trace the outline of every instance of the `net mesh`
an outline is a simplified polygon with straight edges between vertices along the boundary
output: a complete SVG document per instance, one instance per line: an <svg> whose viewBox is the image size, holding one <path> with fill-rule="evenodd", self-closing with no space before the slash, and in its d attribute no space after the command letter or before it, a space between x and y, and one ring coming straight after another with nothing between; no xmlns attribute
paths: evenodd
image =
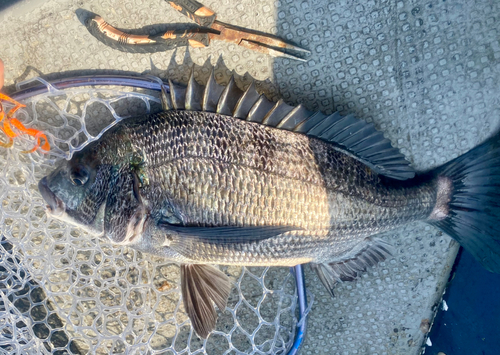
<svg viewBox="0 0 500 355"><path fill-rule="evenodd" d="M49 172L58 160L70 157L72 153L99 137L103 131L125 117L157 111L161 108L156 94L152 91L129 88L77 88L61 91L37 77L27 83L40 82L48 86L49 92L24 100L27 107L18 111L15 116L26 126L42 130L47 136L51 145L50 153L21 154L21 151L33 147L33 139L24 135L16 137L13 149L0 148L0 294L0 354L52 353L57 354L109 353L152 354L283 354L291 347L297 325L297 292L294 277L287 268L263 268L221 267L234 284L226 309L219 312L216 330L205 340L200 340L193 332L181 300L179 282L179 267L160 258L146 255L126 247L117 247L89 235L85 231L46 216L44 203L37 189L38 180ZM12 107L4 103L6 112Z"/></svg>

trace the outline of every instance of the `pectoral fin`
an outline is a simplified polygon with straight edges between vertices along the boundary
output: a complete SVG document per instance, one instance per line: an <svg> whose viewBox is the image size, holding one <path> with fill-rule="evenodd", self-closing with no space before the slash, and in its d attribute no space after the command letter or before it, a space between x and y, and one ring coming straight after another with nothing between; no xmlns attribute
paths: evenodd
<svg viewBox="0 0 500 355"><path fill-rule="evenodd" d="M221 311L225 309L231 288L230 282L228 277L214 266L193 264L181 264L181 291L185 309L191 321L193 328L198 336L205 339L211 331L215 329L217 315L214 306L214 302Z"/></svg>
<svg viewBox="0 0 500 355"><path fill-rule="evenodd" d="M167 232L173 232L179 236L173 236L171 240L178 240L179 244L183 241L196 242L206 242L222 244L226 244L247 242L248 243L261 241L291 231L300 229L301 228L290 226L261 226L239 227L234 226L212 227L195 227L166 224L159 224L160 228Z"/></svg>

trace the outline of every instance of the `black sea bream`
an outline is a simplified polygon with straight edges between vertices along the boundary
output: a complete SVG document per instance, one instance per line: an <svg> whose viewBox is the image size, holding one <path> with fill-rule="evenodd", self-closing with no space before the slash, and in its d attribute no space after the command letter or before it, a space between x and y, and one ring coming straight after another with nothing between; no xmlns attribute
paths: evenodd
<svg viewBox="0 0 500 355"><path fill-rule="evenodd" d="M416 175L405 159L374 126L352 116L325 115L308 111L301 106L291 107L282 102L272 103L257 93L253 84L244 92L239 90L232 79L226 88L217 84L212 74L206 86L198 85L192 75L187 88L172 85L163 88L162 97L164 112L123 120L40 181L39 188L52 215L81 226L118 244L125 245L181 263L182 294L186 310L198 335L205 338L214 327L217 316L213 303L223 310L231 289L227 276L211 264L291 266L309 262L332 294L336 282L355 279L359 273L390 256L390 246L374 235L419 219L436 226L457 240L490 271L500 272L500 137L496 136L462 156L431 172Z"/></svg>

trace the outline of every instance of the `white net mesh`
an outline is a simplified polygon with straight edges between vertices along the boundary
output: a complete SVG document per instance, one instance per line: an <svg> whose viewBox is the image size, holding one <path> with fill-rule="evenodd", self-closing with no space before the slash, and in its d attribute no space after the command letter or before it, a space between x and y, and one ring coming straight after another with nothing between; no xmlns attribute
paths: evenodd
<svg viewBox="0 0 500 355"><path fill-rule="evenodd" d="M75 354L93 353L170 354L285 354L292 344L297 324L297 302L295 280L288 268L256 268L222 267L235 283L226 309L220 312L216 328L207 340L200 340L193 332L181 301L178 266L125 247L117 247L89 235L84 231L46 216L44 203L37 189L38 180L53 168L56 161L70 156L72 152L98 138L102 130L125 117L159 110L159 101L152 91L127 88L114 89L78 88L61 91L39 79L35 79L47 85L50 92L23 101L27 107L18 111L16 117L27 126L41 130L48 136L51 146L50 154L23 154L19 151L33 148L34 140L24 135L16 138L13 149L0 148L0 200L2 205L0 216L0 354L29 354L34 353ZM5 110L12 107L4 103Z"/></svg>

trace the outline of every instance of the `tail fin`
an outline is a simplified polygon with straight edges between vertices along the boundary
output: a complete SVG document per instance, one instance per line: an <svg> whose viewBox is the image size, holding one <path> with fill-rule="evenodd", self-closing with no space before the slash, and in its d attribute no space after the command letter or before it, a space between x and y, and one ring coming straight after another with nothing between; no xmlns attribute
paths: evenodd
<svg viewBox="0 0 500 355"><path fill-rule="evenodd" d="M431 172L439 180L438 205L440 204L440 196L444 208L427 221L436 226L455 239L469 252L488 270L500 274L500 135L496 135L474 149Z"/></svg>

